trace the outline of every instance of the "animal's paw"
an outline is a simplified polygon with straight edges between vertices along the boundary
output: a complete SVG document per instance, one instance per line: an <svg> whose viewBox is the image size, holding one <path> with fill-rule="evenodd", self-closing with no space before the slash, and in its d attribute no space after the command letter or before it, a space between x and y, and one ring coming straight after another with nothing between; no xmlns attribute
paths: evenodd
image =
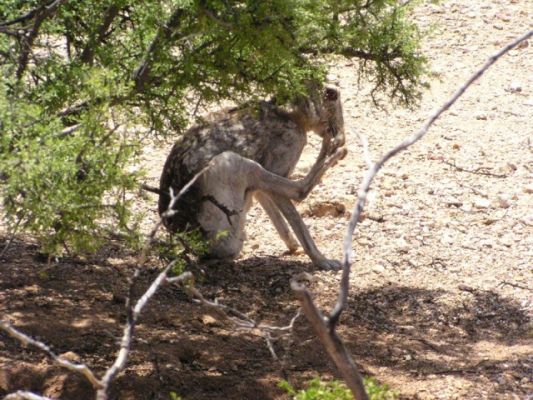
<svg viewBox="0 0 533 400"><path fill-rule="evenodd" d="M347 155L347 151L346 147L338 148L331 156L330 155L326 161L326 167L328 168L334 166L338 161L342 159Z"/></svg>
<svg viewBox="0 0 533 400"><path fill-rule="evenodd" d="M338 271L342 268L342 264L339 260L330 259L322 258L324 259L317 260L313 262L315 266L321 269L327 270Z"/></svg>
<svg viewBox="0 0 533 400"><path fill-rule="evenodd" d="M338 154L339 159L345 159L343 158L347 155L348 151L346 147L341 147L336 150L335 154Z"/></svg>

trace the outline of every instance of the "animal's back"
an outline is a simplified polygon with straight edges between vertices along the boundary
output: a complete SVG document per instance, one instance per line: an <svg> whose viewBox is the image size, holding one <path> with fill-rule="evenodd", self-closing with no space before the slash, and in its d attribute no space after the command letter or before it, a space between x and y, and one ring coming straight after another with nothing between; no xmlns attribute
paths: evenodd
<svg viewBox="0 0 533 400"><path fill-rule="evenodd" d="M306 143L306 136L288 116L269 103L262 103L257 110L244 109L219 113L218 117L189 129L174 145L165 163L160 181L160 189L162 193L169 193L170 186L176 193L217 155L226 151L231 151L257 162L270 171L286 177L296 164ZM178 212L171 218L166 220L166 226L173 232L199 227L195 224L202 200L202 194L198 185L193 185L174 207ZM159 213L166 211L171 197L163 194L159 198Z"/></svg>

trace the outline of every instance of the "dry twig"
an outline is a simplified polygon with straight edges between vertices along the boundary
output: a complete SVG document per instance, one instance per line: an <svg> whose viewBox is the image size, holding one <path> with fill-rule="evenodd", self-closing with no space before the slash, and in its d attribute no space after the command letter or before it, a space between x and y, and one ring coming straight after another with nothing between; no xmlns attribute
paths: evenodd
<svg viewBox="0 0 533 400"><path fill-rule="evenodd" d="M492 173L488 171L486 171L487 168L480 167L473 170L461 167L455 164L455 162L451 162L444 160L442 161L447 165L452 167L459 171L473 174L493 177L498 178L507 178L509 174L500 174Z"/></svg>
<svg viewBox="0 0 533 400"><path fill-rule="evenodd" d="M38 395L31 392L25 391L19 391L12 393L4 397L3 400L51 400L53 399L47 397Z"/></svg>

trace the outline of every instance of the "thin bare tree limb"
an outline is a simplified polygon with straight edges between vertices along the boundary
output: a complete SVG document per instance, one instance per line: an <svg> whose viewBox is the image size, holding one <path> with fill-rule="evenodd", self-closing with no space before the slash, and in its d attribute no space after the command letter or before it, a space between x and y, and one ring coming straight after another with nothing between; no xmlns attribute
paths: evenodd
<svg viewBox="0 0 533 400"><path fill-rule="evenodd" d="M47 7L49 7L58 0L52 0L47 3L33 9L28 12L27 13L12 20L0 22L0 27L4 26L8 26L31 19L39 12L43 9Z"/></svg>
<svg viewBox="0 0 533 400"><path fill-rule="evenodd" d="M161 214L160 218L148 236L146 243L141 252L139 265L143 265L146 260L147 255L150 247L155 240L155 236L157 232L163 223L164 218L168 218L173 216L178 211L172 210L176 203L190 188L210 167L209 163L208 165L201 170L196 174L193 177L186 185L181 188L177 195L174 195L173 189L170 188L170 194L171 200L165 212Z"/></svg>
<svg viewBox="0 0 533 400"><path fill-rule="evenodd" d="M483 170L487 168L480 167L473 170L461 167L455 164L455 162L451 162L444 160L443 159L443 163L454 168L459 171L478 175L487 176L498 178L506 178L510 175L506 174L499 174L493 173L486 171Z"/></svg>
<svg viewBox="0 0 533 400"><path fill-rule="evenodd" d="M368 400L368 396L365 390L362 378L343 343L334 330L330 330L327 324L326 319L318 309L314 303L308 290L302 285L293 280L291 283L291 288L295 293L303 309L305 315L328 354L331 357L347 385L352 392L356 400Z"/></svg>
<svg viewBox="0 0 533 400"><path fill-rule="evenodd" d="M18 391L7 395L2 399L4 400L54 400L50 398L36 394L28 391Z"/></svg>
<svg viewBox="0 0 533 400"><path fill-rule="evenodd" d="M133 308L129 320L125 326L123 335L121 341L120 349L113 364L105 373L101 380L102 387L97 391L96 400L107 400L107 392L110 384L114 378L125 366L129 356L135 325L143 309L159 288L165 281L168 273L175 264L176 264L177 260L170 262L152 283L150 286L137 302ZM189 276L191 274L187 272L181 275ZM181 279L185 279L183 276Z"/></svg>
<svg viewBox="0 0 533 400"><path fill-rule="evenodd" d="M348 386L357 400L368 400L362 381L355 365L335 330L342 312L347 304L349 289L349 278L352 261L352 242L353 234L365 205L366 201L373 179L387 161L422 138L437 119L453 105L471 85L483 75L487 69L506 53L533 35L533 30L530 30L514 40L490 57L443 105L434 112L418 132L400 143L388 151L376 163L371 163L360 186L356 203L350 220L347 229L343 244L343 268L338 297L337 301L328 318L322 315L314 303L308 290L295 281L291 282L291 286L299 300L305 315L330 356L343 376ZM368 163L370 157L365 154Z"/></svg>
<svg viewBox="0 0 533 400"><path fill-rule="evenodd" d="M0 329L4 331L13 338L26 345L30 345L38 348L46 353L59 365L71 371L81 374L96 388L100 388L102 385L90 369L84 364L76 364L60 357L54 352L53 352L49 346L40 341L34 339L30 337L11 326L11 324L4 320L0 320Z"/></svg>
<svg viewBox="0 0 533 400"><path fill-rule="evenodd" d="M180 25L185 14L185 10L178 7L172 14L168 20L160 27L147 52L143 60L134 72L135 89L139 92L143 91L147 82L150 80L150 74L151 76L153 62L157 59L157 54L163 46L169 42Z"/></svg>
<svg viewBox="0 0 533 400"><path fill-rule="evenodd" d="M107 31L118 14L121 9L114 4L111 4L106 10L104 14L102 23L99 27L97 31L91 35L91 37L83 50L80 58L83 63L92 64L93 62L95 46L101 43L104 38Z"/></svg>
<svg viewBox="0 0 533 400"><path fill-rule="evenodd" d="M351 265L352 249L352 241L353 233L366 203L366 198L373 180L377 173L387 161L419 140L426 134L435 121L455 103L473 83L479 79L496 61L519 44L529 38L533 35L533 29L518 37L493 55L478 70L438 109L430 117L418 132L397 145L383 155L382 158L372 165L368 170L359 189L358 198L348 225L346 234L343 245L343 269L338 300L329 318L329 323L332 328L336 325L341 314L347 303L349 288L349 277Z"/></svg>
<svg viewBox="0 0 533 400"><path fill-rule="evenodd" d="M371 168L373 164L372 158L369 149L368 142L367 138L363 135L359 133L359 136L362 147L364 159L366 163L368 168Z"/></svg>
<svg viewBox="0 0 533 400"><path fill-rule="evenodd" d="M33 25L30 31L22 37L21 44L21 52L16 73L17 80L21 78L26 68L34 41L38 35L41 26L44 21L56 11L58 7L65 3L68 0L56 0L48 5L39 8L35 15L35 20L33 21Z"/></svg>

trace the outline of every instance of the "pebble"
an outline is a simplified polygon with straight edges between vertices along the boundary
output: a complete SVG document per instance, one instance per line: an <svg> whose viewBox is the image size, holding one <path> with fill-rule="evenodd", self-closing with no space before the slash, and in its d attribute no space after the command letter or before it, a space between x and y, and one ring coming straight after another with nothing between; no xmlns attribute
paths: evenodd
<svg viewBox="0 0 533 400"><path fill-rule="evenodd" d="M508 208L510 207L512 203L509 197L508 197L504 195L500 195L499 197L498 195L498 203L499 207L504 208Z"/></svg>
<svg viewBox="0 0 533 400"><path fill-rule="evenodd" d="M533 184L525 186L523 190L524 192L529 194L533 194Z"/></svg>
<svg viewBox="0 0 533 400"><path fill-rule="evenodd" d="M372 270L377 273L381 273L385 272L385 268L383 264L380 263L373 266Z"/></svg>
<svg viewBox="0 0 533 400"><path fill-rule="evenodd" d="M522 218L521 221L522 222L527 225L529 226L533 226L533 214L529 214L531 215L527 215Z"/></svg>
<svg viewBox="0 0 533 400"><path fill-rule="evenodd" d="M479 199L476 199L473 205L475 208L482 209L486 209L490 207L490 202L488 199L484 199L483 198Z"/></svg>
<svg viewBox="0 0 533 400"><path fill-rule="evenodd" d="M60 354L59 357L60 358L67 361L78 363L80 362L81 358L79 355L71 351L67 351L67 352Z"/></svg>
<svg viewBox="0 0 533 400"><path fill-rule="evenodd" d="M204 314L201 319L203 324L208 326L215 325L218 323L216 319L213 317L207 314Z"/></svg>
<svg viewBox="0 0 533 400"><path fill-rule="evenodd" d="M513 81L510 85L508 89L510 92L514 93L518 93L522 92L522 86L521 82L515 81Z"/></svg>

